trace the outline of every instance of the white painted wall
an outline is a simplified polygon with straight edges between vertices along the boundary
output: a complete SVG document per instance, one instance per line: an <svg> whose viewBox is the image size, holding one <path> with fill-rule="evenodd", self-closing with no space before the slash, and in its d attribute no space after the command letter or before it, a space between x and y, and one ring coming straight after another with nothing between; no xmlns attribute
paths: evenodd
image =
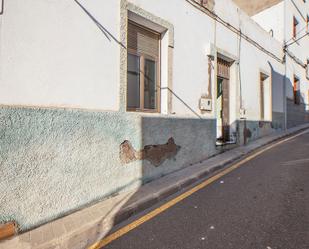
<svg viewBox="0 0 309 249"><path fill-rule="evenodd" d="M97 25L74 0L30 0L26 1L20 0L5 1L5 10L1 18L0 62L1 68L1 75L0 82L1 86L0 97L0 103L10 105L58 106L113 110L118 110L119 66L119 44L110 36L119 37L119 17L120 8L119 1L109 0L102 1L98 0L79 0L97 21ZM105 34L101 29L106 28ZM97 27L102 24L102 28Z"/></svg>
<svg viewBox="0 0 309 249"><path fill-rule="evenodd" d="M215 112L208 114L201 114L198 105L199 98L203 95L207 93L208 85L208 61L205 53L206 45L213 42L219 51L223 51L232 58L237 60L239 52L239 39L237 35L219 23L215 24L214 20L184 1L180 2L176 0L164 1L166 0L158 0L154 2L147 0L129 0L134 4L168 21L174 25L175 31L175 37L173 83L173 90L182 101L178 100L175 96L173 99L173 111L179 115L193 115L195 114L182 103L184 102L197 113L206 117L216 117ZM259 75L260 69L263 69L271 75L271 64L280 74L284 73L282 65L243 39L242 43L240 63L243 101L247 110L248 119L258 120L259 116L259 99L256 93L259 85ZM238 28L240 27L243 32L280 58L283 56L280 43L274 39L243 12L231 1L225 0L217 0L215 7L216 13L231 24ZM238 68L236 66L233 70L234 77L231 94L231 106L236 107L239 100L237 72ZM238 117L238 110L234 108L231 113L231 123L235 121ZM282 100L277 106L278 111L283 111ZM280 87L279 92L283 92L283 87ZM217 93L213 91L214 95Z"/></svg>
<svg viewBox="0 0 309 249"><path fill-rule="evenodd" d="M11 0L6 3L4 14L1 18L1 79L0 103L10 105L58 106L108 110L119 110L119 68L120 46L117 42L120 35L120 0L78 0L96 20L89 17L85 11L73 0L30 0L26 2L21 0ZM215 109L210 113L201 113L199 109L199 98L208 92L208 59L205 51L208 44L213 42L217 49L236 61L240 61L240 75L238 65L233 68L231 84L231 123L239 117L240 96L239 83L240 76L244 108L247 110L247 118L253 120L259 119L259 99L257 94L260 68L271 74L271 66L280 74L284 73L282 65L242 38L240 47L238 35L211 18L185 1L173 0L168 1L130 0L130 2L157 16L170 22L174 27L175 44L173 59L173 97L172 110L176 115L209 117L214 118L216 114ZM215 12L224 19L280 58L282 57L281 44L274 39L241 10L231 0L216 0ZM166 35L162 43L163 58L166 58L167 50ZM274 106L276 111L284 111L280 100L274 100L278 102ZM167 114L167 103L162 103L162 112ZM216 93L216 81L212 87L214 102ZM166 93L162 93L162 101L167 99ZM163 60L162 65L167 66L167 60ZM168 77L163 70L163 79ZM283 91L280 87L277 92Z"/></svg>
<svg viewBox="0 0 309 249"><path fill-rule="evenodd" d="M279 41L283 43L284 39L284 1L283 1L275 5L270 8L264 10L253 16L252 15L252 19L255 21L268 32L273 29L273 34L275 38Z"/></svg>

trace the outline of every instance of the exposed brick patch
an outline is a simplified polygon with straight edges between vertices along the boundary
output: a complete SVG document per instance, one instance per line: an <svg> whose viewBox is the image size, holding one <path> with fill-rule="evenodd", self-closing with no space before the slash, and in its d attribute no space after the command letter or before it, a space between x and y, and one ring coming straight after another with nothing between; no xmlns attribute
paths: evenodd
<svg viewBox="0 0 309 249"><path fill-rule="evenodd" d="M139 151L135 150L130 142L131 141L125 140L120 146L120 159L123 164L125 164L138 160L147 160L151 162L156 167L160 165L167 159L169 159L175 157L181 147L175 144L175 142L173 138L169 138L168 142L166 144L152 145L146 145L143 150Z"/></svg>

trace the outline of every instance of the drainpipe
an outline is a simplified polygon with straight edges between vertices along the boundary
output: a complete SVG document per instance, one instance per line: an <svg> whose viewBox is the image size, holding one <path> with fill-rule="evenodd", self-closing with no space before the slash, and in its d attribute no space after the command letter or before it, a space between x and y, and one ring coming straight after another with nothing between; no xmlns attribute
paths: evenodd
<svg viewBox="0 0 309 249"><path fill-rule="evenodd" d="M242 85L241 68L241 63L240 65L241 59L241 54L242 30L242 24L239 9L237 9L238 15L239 34L238 45L238 61L237 70L238 68L237 77L237 81L239 85L239 102L237 119L238 131L239 142L241 145L241 133L243 137L243 144L246 145L247 141L247 136L246 132L247 128L245 113L243 105ZM243 132L240 131L241 123L243 123Z"/></svg>
<svg viewBox="0 0 309 249"><path fill-rule="evenodd" d="M284 0L284 24L283 22L284 30L284 41L283 39L284 45L284 68L283 87L283 101L284 119L284 130L287 130L287 109L286 92L286 88L287 70L287 60L286 43L287 32L286 30L287 26L286 24L287 4L287 0Z"/></svg>

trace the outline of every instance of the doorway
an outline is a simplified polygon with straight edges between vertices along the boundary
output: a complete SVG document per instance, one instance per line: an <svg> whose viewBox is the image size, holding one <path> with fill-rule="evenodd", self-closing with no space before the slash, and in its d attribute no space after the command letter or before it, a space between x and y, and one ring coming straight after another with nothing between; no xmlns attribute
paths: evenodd
<svg viewBox="0 0 309 249"><path fill-rule="evenodd" d="M220 58L217 58L217 141L224 143L230 141L230 102L229 98L230 94L230 67L231 63Z"/></svg>

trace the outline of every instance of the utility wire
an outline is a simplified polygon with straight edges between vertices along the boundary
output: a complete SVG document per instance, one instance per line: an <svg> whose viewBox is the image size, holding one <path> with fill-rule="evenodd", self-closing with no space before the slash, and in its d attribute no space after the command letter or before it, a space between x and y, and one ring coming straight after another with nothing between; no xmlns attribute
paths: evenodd
<svg viewBox="0 0 309 249"><path fill-rule="evenodd" d="M256 47L263 52L276 60L281 63L285 63L285 59L282 59L277 56L273 53L269 51L262 46L257 42L248 36L243 33L237 28L227 22L216 14L208 9L208 8L202 5L195 0L184 0L187 2L192 5L192 6L205 13L210 17L217 21L223 25L236 34L243 38L254 46ZM283 50L285 54L286 52L295 62L303 67L304 67L304 64L295 56L290 54L287 50L287 46L285 45ZM304 37L308 35L308 31L306 34L294 41L290 44L288 46L289 46L298 41Z"/></svg>
<svg viewBox="0 0 309 249"><path fill-rule="evenodd" d="M278 56L271 52L266 49L257 42L248 36L243 33L237 28L232 25L220 17L216 14L211 11L207 8L194 0L184 0L196 8L205 13L210 17L217 21L223 25L236 34L239 35L247 41L253 45L260 50L279 62L283 64L284 63L283 59L279 58Z"/></svg>
<svg viewBox="0 0 309 249"><path fill-rule="evenodd" d="M296 36L300 34L300 33L306 29L307 29L307 26L304 27L296 33ZM293 37L286 41L285 43L287 43L295 39L294 36ZM309 33L307 31L304 33Z"/></svg>
<svg viewBox="0 0 309 249"><path fill-rule="evenodd" d="M307 31L305 34L300 37L296 39L292 42L288 44L285 44L284 48L285 47L286 48L297 42L307 36L309 36L309 34Z"/></svg>

